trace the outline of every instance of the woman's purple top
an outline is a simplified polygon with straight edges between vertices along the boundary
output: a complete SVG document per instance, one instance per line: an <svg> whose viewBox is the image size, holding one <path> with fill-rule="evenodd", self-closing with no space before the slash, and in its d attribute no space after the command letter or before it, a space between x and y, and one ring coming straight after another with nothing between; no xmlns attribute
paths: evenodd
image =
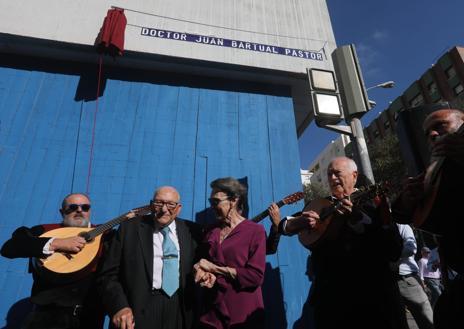
<svg viewBox="0 0 464 329"><path fill-rule="evenodd" d="M220 244L220 228L216 227L209 231L205 238L209 248L209 260L218 265L236 268L237 275L235 280L218 274L215 286L207 291L205 308L200 319L202 323L221 329L228 328L236 324L246 325L252 328L260 328L264 326L264 310L261 286L263 282L265 269L266 237L264 227L248 220L244 220L235 227Z"/></svg>

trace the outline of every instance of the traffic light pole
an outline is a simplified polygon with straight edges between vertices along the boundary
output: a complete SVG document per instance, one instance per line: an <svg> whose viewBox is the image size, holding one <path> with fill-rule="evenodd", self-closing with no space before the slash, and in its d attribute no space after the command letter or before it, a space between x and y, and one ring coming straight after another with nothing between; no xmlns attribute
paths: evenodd
<svg viewBox="0 0 464 329"><path fill-rule="evenodd" d="M369 156L366 142L364 136L362 124L360 118L353 118L349 120L349 122L352 132L351 136L352 136L356 151L355 154L359 158L357 162L359 167L359 172L365 175L368 180L370 180L370 184L374 184L375 182L370 160Z"/></svg>

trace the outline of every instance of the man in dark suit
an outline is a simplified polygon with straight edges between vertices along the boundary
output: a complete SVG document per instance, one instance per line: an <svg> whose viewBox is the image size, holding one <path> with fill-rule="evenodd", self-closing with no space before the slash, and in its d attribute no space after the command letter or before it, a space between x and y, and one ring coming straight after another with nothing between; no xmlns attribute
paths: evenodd
<svg viewBox="0 0 464 329"><path fill-rule="evenodd" d="M148 216L140 216L122 223L111 244L110 249L103 262L101 274L98 281L104 304L111 317L112 323L115 327L126 329L137 327L137 329L151 328L164 329L190 329L194 324L194 289L193 266L196 254L201 237L201 229L195 223L177 218L181 210L180 196L174 187L164 186L155 191L154 196L151 202L153 213Z"/></svg>
<svg viewBox="0 0 464 329"><path fill-rule="evenodd" d="M31 295L31 300L34 306L33 310L24 321L22 328L34 329L39 328L103 328L104 313L99 303L94 285L96 276L94 271L76 281L68 281L58 282L42 275L30 262L29 270L32 274L34 279ZM16 230L8 241L1 247L1 255L8 258L43 258L56 252L62 252L70 254L79 252L84 248L86 242L84 238L77 236L66 238L57 238L39 237L44 233L51 230L64 227L90 227L91 205L88 196L78 193L68 195L64 198L60 212L63 218L63 223L38 225L31 228L21 227Z"/></svg>

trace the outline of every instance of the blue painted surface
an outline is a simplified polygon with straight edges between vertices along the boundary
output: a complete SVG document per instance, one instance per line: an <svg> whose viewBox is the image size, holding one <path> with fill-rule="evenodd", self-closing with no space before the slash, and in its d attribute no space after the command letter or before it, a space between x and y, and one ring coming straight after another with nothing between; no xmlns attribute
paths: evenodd
<svg viewBox="0 0 464 329"><path fill-rule="evenodd" d="M89 192L93 202L93 222L102 223L135 207L146 204L157 186L172 185L177 187L182 197L182 217L199 221L205 218L210 181L218 177L233 176L245 180L249 188L250 217L265 209L271 202L301 189L299 173L299 159L291 98L285 87L251 85L239 82L202 80L198 78L142 72L129 72L106 68L106 81L99 103ZM7 64L0 68L0 242L5 241L18 226L59 221L59 209L62 197L72 191L86 191L93 122L96 104L94 99L95 89L86 84L96 72L96 67L64 63L43 63L30 65L31 59L13 60L6 56ZM268 265L265 292L269 328L293 328L294 322L300 318L310 284L305 274L307 253L294 238L283 237L277 255L267 257ZM26 260L9 260L0 257L0 326L5 325L7 315L12 305L28 296L31 283ZM281 208L284 216L300 209L300 204ZM263 222L269 229L269 220Z"/></svg>

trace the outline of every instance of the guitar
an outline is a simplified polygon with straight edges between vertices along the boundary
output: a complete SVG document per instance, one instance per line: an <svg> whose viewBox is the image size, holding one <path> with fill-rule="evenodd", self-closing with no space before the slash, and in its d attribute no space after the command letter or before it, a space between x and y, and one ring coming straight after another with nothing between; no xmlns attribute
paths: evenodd
<svg viewBox="0 0 464 329"><path fill-rule="evenodd" d="M341 228L344 224L344 220L334 220L333 214L343 205L342 200L338 200L332 201L325 198L321 198L315 200L307 205L303 211L314 211L319 214L319 222L314 229L303 229L298 233L298 237L301 244L309 250L320 242L327 239L332 240L336 239ZM356 190L349 198L353 205L358 205L363 201L384 194L384 187L379 184L375 184L367 187L362 187Z"/></svg>
<svg viewBox="0 0 464 329"><path fill-rule="evenodd" d="M280 208L284 205L291 204L296 202L304 198L304 196L305 196L303 192L297 192L287 196L281 200L276 203L279 208ZM256 222L256 223L267 217L269 215L269 211L267 209L262 212L251 219L251 221Z"/></svg>
<svg viewBox="0 0 464 329"><path fill-rule="evenodd" d="M117 225L138 215L144 215L151 212L151 207L149 205L141 207L135 208L128 212L94 228L68 227L59 228L45 232L39 237L54 238L67 238L75 236L82 236L86 241L85 247L79 253L55 252L47 257L41 258L32 258L32 264L38 274L43 277L50 280L62 282L71 282L83 277L94 269L98 260L100 250L102 234Z"/></svg>
<svg viewBox="0 0 464 329"><path fill-rule="evenodd" d="M425 172L424 183L424 188L425 196L424 198L414 212L413 219L413 224L416 228L420 227L425 223L429 216L433 208L438 192L441 182L442 168L446 158L445 156L441 156L433 159L431 163L427 168ZM460 135L464 134L464 124L454 133Z"/></svg>

